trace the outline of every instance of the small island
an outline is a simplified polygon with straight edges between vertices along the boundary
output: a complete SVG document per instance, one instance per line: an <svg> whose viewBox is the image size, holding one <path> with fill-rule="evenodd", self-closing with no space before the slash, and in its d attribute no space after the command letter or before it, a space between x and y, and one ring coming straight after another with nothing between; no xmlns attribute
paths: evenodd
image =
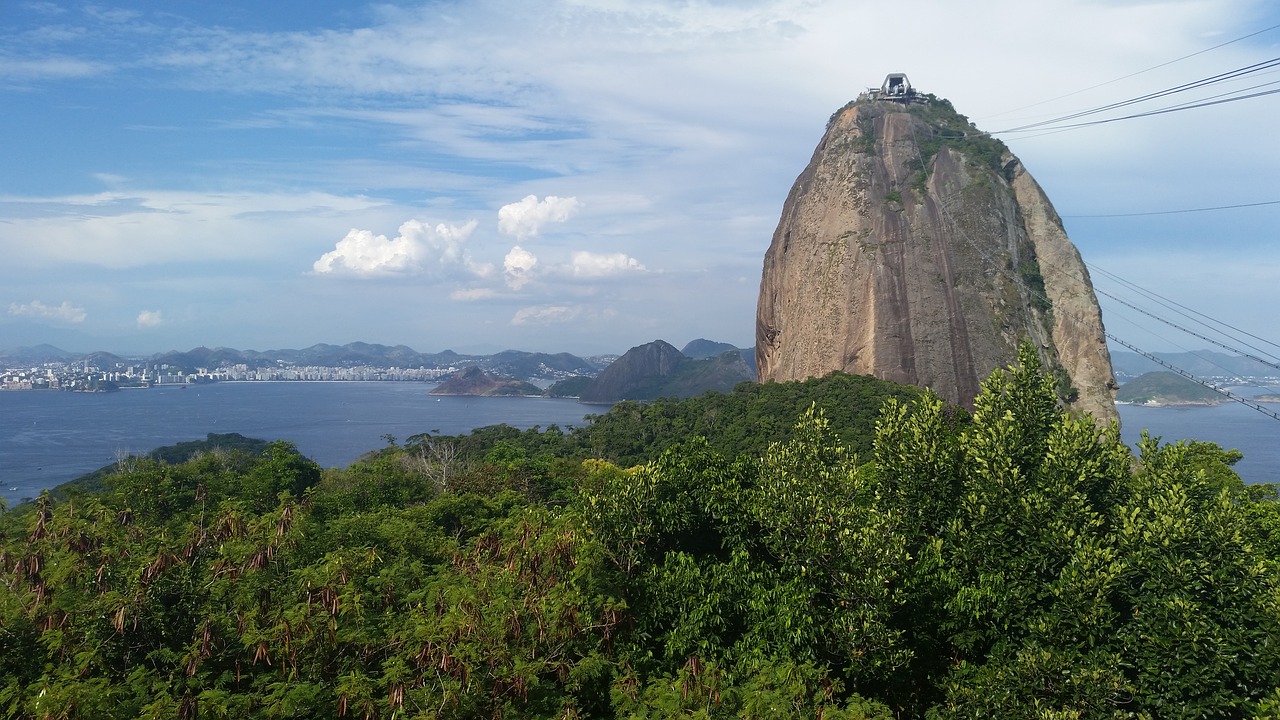
<svg viewBox="0 0 1280 720"><path fill-rule="evenodd" d="M470 366L455 373L429 392L430 395L469 396L541 396L542 390L535 385L521 380L507 379L491 376L476 366Z"/></svg>
<svg viewBox="0 0 1280 720"><path fill-rule="evenodd" d="M1173 372L1159 371L1144 374L1121 386L1116 395L1116 402L1154 407L1183 406L1214 406L1222 404L1225 400L1222 395L1209 388L1189 380Z"/></svg>

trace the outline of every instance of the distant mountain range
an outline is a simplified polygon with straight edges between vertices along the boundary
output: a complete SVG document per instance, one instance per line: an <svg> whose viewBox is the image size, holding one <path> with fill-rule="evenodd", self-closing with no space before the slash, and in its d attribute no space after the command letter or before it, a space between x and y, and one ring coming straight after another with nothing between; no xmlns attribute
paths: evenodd
<svg viewBox="0 0 1280 720"><path fill-rule="evenodd" d="M125 357L105 352L82 354L67 352L51 345L43 345L0 350L0 367L18 367L50 362L91 364L102 369L135 364L152 366L167 365L170 369L191 374L203 368L209 370L224 366L245 365L249 370L280 366L442 368L478 367L492 377L525 380L560 380L576 378L594 378L618 359L617 354L583 358L569 353L548 353L507 350L491 355L463 355L448 349L438 353L421 353L405 345L390 346L358 342L343 345L318 344L302 349L285 349L262 351L199 347L186 351L173 351L142 357ZM670 352L686 361L700 361L721 357L727 352L738 353L736 362L716 360L720 365L742 363L747 370L731 370L728 374L754 377L754 350L698 338L679 351L665 343ZM704 375L712 363L695 364L682 371L686 376L700 366ZM700 385L701 381L687 380L685 384ZM709 376L704 381L723 385ZM681 395L689 394L682 388L677 388ZM581 381L572 390L584 387Z"/></svg>
<svg viewBox="0 0 1280 720"><path fill-rule="evenodd" d="M632 348L595 376L576 375L560 380L543 391L527 382L503 378L473 365L452 374L430 393L434 395L468 395L481 396L542 394L549 397L574 397L585 403L611 404L623 400L652 400L660 397L685 398L711 391L728 392L740 383L754 381L754 372L744 360L745 351L729 345L726 350L709 341L698 341L692 352L723 352L707 357L691 357L662 340L655 341Z"/></svg>
<svg viewBox="0 0 1280 720"><path fill-rule="evenodd" d="M0 349L0 368L32 366L47 362L84 362L102 368L133 364L162 365L189 373L225 365L245 364L249 369L282 366L439 368L477 366L494 376L527 380L558 380L575 376L593 378L619 358L618 354L582 357L567 353L548 353L507 350L491 355L463 355L448 349L437 353L421 353L405 345L390 346L359 342L344 345L318 344L302 349L285 349L262 351L199 347L186 351L172 351L146 356L127 357L100 351L87 354L69 352L48 344ZM1154 353L1157 357L1198 377L1280 377L1280 369L1242 356L1205 350L1192 352ZM719 357L730 351L737 351L753 379L756 374L754 348L738 348L731 344L697 338L676 352L686 359L703 360ZM1114 374L1121 384L1149 372L1168 369L1132 351L1111 353Z"/></svg>
<svg viewBox="0 0 1280 720"><path fill-rule="evenodd" d="M253 368L284 366L440 368L475 365L497 375L521 378L556 378L568 375L595 375L617 356L582 358L566 353L551 354L508 350L492 355L464 355L448 350L437 353L420 353L404 345L392 346L355 342L344 345L318 344L302 349L285 349L262 351L199 347L186 351L173 351L142 357L127 358L99 351L87 355L70 353L49 345L0 350L0 365L20 366L49 362L86 362L102 367L133 364L165 365L191 374L201 368L209 369L240 364Z"/></svg>
<svg viewBox="0 0 1280 720"><path fill-rule="evenodd" d="M84 355L68 352L47 344L42 344L37 346L0 349L0 362L18 365L27 364L36 364L46 362L65 362L84 357Z"/></svg>
<svg viewBox="0 0 1280 720"><path fill-rule="evenodd" d="M1152 353L1158 358L1197 377L1247 377L1251 378L1280 377L1280 369L1256 361L1246 357L1204 350L1203 351L1170 353ZM1113 370L1118 380L1122 383L1147 373L1168 370L1164 367L1134 352L1113 352L1111 355Z"/></svg>

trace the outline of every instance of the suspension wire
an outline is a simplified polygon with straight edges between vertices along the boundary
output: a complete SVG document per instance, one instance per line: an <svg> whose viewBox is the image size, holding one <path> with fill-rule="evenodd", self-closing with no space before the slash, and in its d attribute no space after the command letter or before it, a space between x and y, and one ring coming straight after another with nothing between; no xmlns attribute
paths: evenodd
<svg viewBox="0 0 1280 720"><path fill-rule="evenodd" d="M1088 218L1092 219L1101 218L1114 218L1167 215L1213 211L1275 205L1280 204L1280 200L1267 201L1241 204L1159 211L1131 213L1099 214L1067 215L1061 215L1065 219Z"/></svg>
<svg viewBox="0 0 1280 720"><path fill-rule="evenodd" d="M994 131L995 134L1011 133L1044 128L1052 125L1129 106L1135 104L1217 84L1280 66L1280 57L1267 60L1162 90L1093 108L1003 130Z"/></svg>
<svg viewBox="0 0 1280 720"><path fill-rule="evenodd" d="M1240 379L1236 373L1231 368L1227 368L1212 357L1202 355L1198 351L1192 350L1177 342L1126 316L1118 310L1113 308L1109 312L1109 318L1118 319L1128 323L1140 331L1145 333L1160 341L1178 348L1183 354L1191 356L1200 361L1209 364L1221 371L1223 377L1235 379ZM1254 380L1239 384L1254 387L1265 387L1264 383ZM1212 381L1202 378L1198 383L1202 385L1208 385ZM1166 359L1165 362L1172 362Z"/></svg>
<svg viewBox="0 0 1280 720"><path fill-rule="evenodd" d="M991 118L998 117L1070 97L1134 77L1226 46L1280 28L1280 23L1254 32L1169 61L1135 72L1085 88L1052 98L998 113L987 117Z"/></svg>
<svg viewBox="0 0 1280 720"><path fill-rule="evenodd" d="M1035 133L1021 135L1021 139L1033 139L1052 135L1072 130L1117 122L1224 104L1280 93L1280 89L1273 89L1245 95L1235 95L1246 90L1280 84L1279 80L1230 92L1190 101L1159 109L1112 118L1062 125L1051 125L1063 120L1101 112L1106 108L1084 112L1063 118L1059 118L1016 128L996 131L987 131L963 132L959 137L963 139L974 137L994 137L1000 134L1023 133Z"/></svg>
<svg viewBox="0 0 1280 720"><path fill-rule="evenodd" d="M1179 348L1185 353L1192 356L1201 361L1209 364L1217 368L1222 371L1224 375L1233 377L1237 375L1235 371L1226 367L1211 357L1206 356L1197 351L1188 349L1177 342L1173 341L1166 337L1161 335L1129 318L1125 317L1123 313L1115 312L1113 308L1112 316L1128 322L1143 331L1166 343ZM1189 334L1194 335L1215 344L1226 347L1234 352L1241 352L1199 334L1177 325L1146 310L1126 302L1096 287L1094 287L1095 292L1116 300L1129 307L1143 314L1153 318L1165 324ZM1199 324L1228 337L1249 347L1253 347L1252 346L1217 330L1200 322ZM1051 269L1056 272L1060 268L1041 262L1042 274L1045 268ZM1214 387L1208 381L1198 380L1199 383L1208 387ZM1122 284L1129 282L1122 278L1118 278L1118 276L1111 276L1118 279ZM1276 366L1271 363L1259 359L1259 361L1268 366ZM1148 292L1137 286L1133 285L1140 292ZM1248 384L1259 385L1256 381ZM1109 275L1106 271L1102 271L1104 275ZM1269 354L1264 351L1259 350L1260 353ZM1086 268L1091 267L1086 263ZM1245 352L1240 354L1248 355ZM1248 356L1252 359L1254 356Z"/></svg>
<svg viewBox="0 0 1280 720"><path fill-rule="evenodd" d="M1223 104L1280 93L1280 88L1266 91L1208 102L1193 104L1187 104L1146 112L1106 119L1058 126L1048 129L1054 131L1062 131L1106 124L1120 121L1166 114L1174 112ZM1017 132L1011 130L996 132Z"/></svg>
<svg viewBox="0 0 1280 720"><path fill-rule="evenodd" d="M1110 333L1105 333L1107 338L1135 352L1185 378L1208 388L1229 399L1251 408L1276 420L1280 420L1280 414L1249 399L1231 392L1225 388L1219 387L1186 372L1152 354L1148 353Z"/></svg>
<svg viewBox="0 0 1280 720"><path fill-rule="evenodd" d="M1104 276L1126 287L1171 310L1175 313L1204 327L1280 362L1280 357L1270 351L1262 349L1186 313L1191 313L1219 326L1225 327L1243 335L1276 348L1280 348L1280 345L1187 307L1107 271L1095 265L1086 264L1092 269L1097 271Z"/></svg>
<svg viewBox="0 0 1280 720"><path fill-rule="evenodd" d="M1178 315L1214 333L1271 357L1275 361L1280 362L1273 354L1255 347L1231 334L1180 311L1156 298L1161 296L1151 297L1144 289L1116 276L1108 276L1112 280L1143 297L1143 298L1169 310ZM1103 271L1102 276L1108 275Z"/></svg>
<svg viewBox="0 0 1280 720"><path fill-rule="evenodd" d="M1168 325L1200 339L1273 368L1280 370L1280 363L1273 362L1243 351L1204 335L1179 325L1107 292L1095 287L1096 292L1160 322Z"/></svg>
<svg viewBox="0 0 1280 720"><path fill-rule="evenodd" d="M1189 106L1200 106L1196 103L1201 103L1205 101L1231 97L1245 92L1273 86L1280 83L1280 81L1270 81L1253 85L1199 98L1195 100L1190 100L1167 107L1170 109L1185 109Z"/></svg>

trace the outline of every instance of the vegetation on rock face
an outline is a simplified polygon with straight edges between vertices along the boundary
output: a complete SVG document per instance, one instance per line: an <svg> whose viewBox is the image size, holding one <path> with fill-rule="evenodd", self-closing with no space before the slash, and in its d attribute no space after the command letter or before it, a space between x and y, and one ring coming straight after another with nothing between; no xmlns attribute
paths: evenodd
<svg viewBox="0 0 1280 720"><path fill-rule="evenodd" d="M259 455L215 452L175 466L147 459L108 478L105 490L21 506L0 516L0 704L12 717L422 717L983 718L1269 717L1280 704L1280 510L1271 486L1245 487L1228 467L1234 456L1212 445L1143 443L1137 464L1116 433L1061 413L1034 351L1024 346L1018 366L988 378L969 418L931 396L846 376L643 406L625 403L580 431L487 428L462 437L415 436L340 470L322 471L281 442ZM824 387L858 407L837 418L840 403L796 409ZM878 416L862 400L890 394ZM781 437L760 449L756 437Z"/></svg>
<svg viewBox="0 0 1280 720"><path fill-rule="evenodd" d="M926 93L923 104L913 104L908 106L909 111L921 117L933 131L928 137L920 139L920 150L924 168L928 168L933 157L941 147L949 147L959 151L977 165L998 172L1003 172L1004 158L1008 150L1002 141L976 128L965 115L958 113L950 101Z"/></svg>
<svg viewBox="0 0 1280 720"><path fill-rule="evenodd" d="M713 341L703 338L699 338L689 342L681 349L681 353L687 357L694 359L704 359L718 356L727 352L740 350L736 346L726 343Z"/></svg>
<svg viewBox="0 0 1280 720"><path fill-rule="evenodd" d="M583 376L575 376L558 381L547 388L543 392L544 396L551 397L579 397L593 382L594 378Z"/></svg>

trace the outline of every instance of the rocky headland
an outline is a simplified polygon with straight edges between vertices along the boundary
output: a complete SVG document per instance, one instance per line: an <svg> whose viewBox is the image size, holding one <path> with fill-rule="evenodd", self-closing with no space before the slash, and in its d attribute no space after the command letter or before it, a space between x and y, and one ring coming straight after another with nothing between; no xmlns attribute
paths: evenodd
<svg viewBox="0 0 1280 720"><path fill-rule="evenodd" d="M757 310L756 363L760 382L800 380L837 370L930 388L949 402L970 407L982 380L993 370L1013 363L1019 343L1032 342L1056 377L1063 401L1104 421L1118 418L1113 402L1115 386L1099 308L1087 271L1043 190L1004 144L982 133L943 99L915 94L908 100L861 98L834 113L810 161L792 187L765 258Z"/></svg>

